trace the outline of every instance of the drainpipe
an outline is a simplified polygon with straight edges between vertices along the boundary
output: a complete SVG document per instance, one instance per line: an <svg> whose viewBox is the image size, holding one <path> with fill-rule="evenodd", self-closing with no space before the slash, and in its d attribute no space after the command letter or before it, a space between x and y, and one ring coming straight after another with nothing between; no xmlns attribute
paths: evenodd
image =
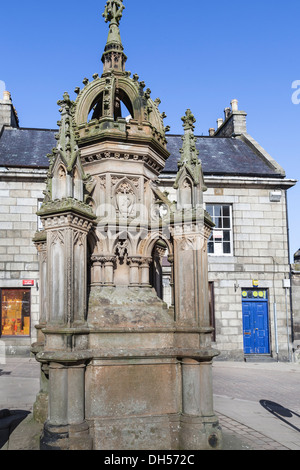
<svg viewBox="0 0 300 470"><path fill-rule="evenodd" d="M288 314L288 301L287 294L288 290L290 287L290 280L288 279L284 279L283 282L285 290L285 297L286 315L286 320L287 336L288 354L288 359L290 363L290 350L289 333Z"/></svg>
<svg viewBox="0 0 300 470"><path fill-rule="evenodd" d="M277 323L277 314L276 301L274 298L274 323L275 341L275 350L277 358L277 362L279 362L278 357L279 352L278 347L278 340Z"/></svg>
<svg viewBox="0 0 300 470"><path fill-rule="evenodd" d="M274 308L273 306L274 312L274 325L275 345L275 349L277 360L277 362L279 362L278 357L279 353L278 342L277 320L277 312L276 297L275 278L275 266L276 262L274 258L272 256L273 262L273 280L274 300Z"/></svg>
<svg viewBox="0 0 300 470"><path fill-rule="evenodd" d="M291 262L291 257L290 244L289 231L290 233L289 226L288 203L287 200L287 190L285 190L285 195L286 215L287 235L288 251L288 255L289 273L290 287L289 285L290 293L290 311L291 331L291 339L292 345L294 342L294 336L293 317L293 304L292 299L293 295L292 290L292 283Z"/></svg>

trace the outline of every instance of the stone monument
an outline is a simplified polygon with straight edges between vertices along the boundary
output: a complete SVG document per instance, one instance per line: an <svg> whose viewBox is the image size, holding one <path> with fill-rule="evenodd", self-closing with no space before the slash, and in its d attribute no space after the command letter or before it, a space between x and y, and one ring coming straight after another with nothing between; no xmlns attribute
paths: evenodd
<svg viewBox="0 0 300 470"><path fill-rule="evenodd" d="M38 342L31 347L41 366L41 389L35 404L35 415L45 421L41 449L93 449L97 450L164 449L176 450L217 449L221 447L222 435L213 407L212 378L212 361L217 352L212 349L208 305L207 242L213 223L203 208L203 193L205 189L201 164L195 144L194 129L195 118L189 109L182 119L184 128L183 143L176 181L177 202L172 202L158 188L156 181L168 157L164 121L165 115L159 111L160 99L152 100L150 91L138 77L125 70L126 58L120 36L119 25L124 8L122 0L108 0L103 15L109 24L108 40L102 57L103 71L101 77L95 74L92 81L85 79L83 89L76 88L77 100L71 101L67 92L59 102L61 117L56 147L49 156L50 164L44 201L39 212L44 228L35 238L40 260L40 322L38 326ZM173 276L173 304L168 308L161 298L161 261L164 256L171 265Z"/></svg>

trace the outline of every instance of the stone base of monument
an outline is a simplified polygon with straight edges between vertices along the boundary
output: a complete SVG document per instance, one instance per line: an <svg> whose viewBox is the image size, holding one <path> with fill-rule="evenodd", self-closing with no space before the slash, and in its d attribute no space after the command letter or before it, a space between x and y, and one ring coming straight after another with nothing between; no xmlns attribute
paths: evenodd
<svg viewBox="0 0 300 470"><path fill-rule="evenodd" d="M46 422L44 426L43 433L40 440L40 450L93 450L93 442L89 434L89 428L88 423L84 422L78 425L73 425L59 426L51 425Z"/></svg>
<svg viewBox="0 0 300 470"><path fill-rule="evenodd" d="M201 418L185 417L179 414L174 415L158 416L131 417L118 419L111 419L95 420L93 432L94 440L94 449L101 450L200 450L221 449L222 441L221 429L215 416L212 424Z"/></svg>

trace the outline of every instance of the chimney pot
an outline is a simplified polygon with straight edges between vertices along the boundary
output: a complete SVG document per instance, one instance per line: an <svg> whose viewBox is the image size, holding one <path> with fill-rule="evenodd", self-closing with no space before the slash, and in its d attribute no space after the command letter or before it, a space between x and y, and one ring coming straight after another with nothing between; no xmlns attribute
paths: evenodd
<svg viewBox="0 0 300 470"><path fill-rule="evenodd" d="M215 130L214 128L210 128L209 131L209 136L214 136Z"/></svg>
<svg viewBox="0 0 300 470"><path fill-rule="evenodd" d="M9 91L3 91L3 100L6 101L11 101L11 95Z"/></svg>
<svg viewBox="0 0 300 470"><path fill-rule="evenodd" d="M238 101L239 100L235 99L231 101L231 107L233 112L236 111L238 111Z"/></svg>
<svg viewBox="0 0 300 470"><path fill-rule="evenodd" d="M218 130L220 128L223 123L223 119L221 118L217 119Z"/></svg>
<svg viewBox="0 0 300 470"><path fill-rule="evenodd" d="M225 119L227 119L230 115L231 113L231 109L228 107L227 106L224 110Z"/></svg>

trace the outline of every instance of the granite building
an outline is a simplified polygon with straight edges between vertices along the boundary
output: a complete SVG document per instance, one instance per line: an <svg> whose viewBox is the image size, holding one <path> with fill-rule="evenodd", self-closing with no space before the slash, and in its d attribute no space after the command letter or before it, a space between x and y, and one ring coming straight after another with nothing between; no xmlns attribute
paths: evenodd
<svg viewBox="0 0 300 470"><path fill-rule="evenodd" d="M204 194L206 208L213 218L215 226L208 243L209 263L209 281L211 296L211 315L212 323L215 327L214 340L223 357L240 360L255 357L270 357L291 360L293 349L293 327L290 291L290 277L287 202L287 190L297 182L286 178L284 170L271 157L247 132L245 111L239 111L237 101L233 100L230 108L225 109L223 119L217 121L218 125L216 130L210 128L208 137L198 137L197 146L202 163L207 190ZM170 156L161 179L161 185L171 194L180 143L180 136L168 136Z"/></svg>

